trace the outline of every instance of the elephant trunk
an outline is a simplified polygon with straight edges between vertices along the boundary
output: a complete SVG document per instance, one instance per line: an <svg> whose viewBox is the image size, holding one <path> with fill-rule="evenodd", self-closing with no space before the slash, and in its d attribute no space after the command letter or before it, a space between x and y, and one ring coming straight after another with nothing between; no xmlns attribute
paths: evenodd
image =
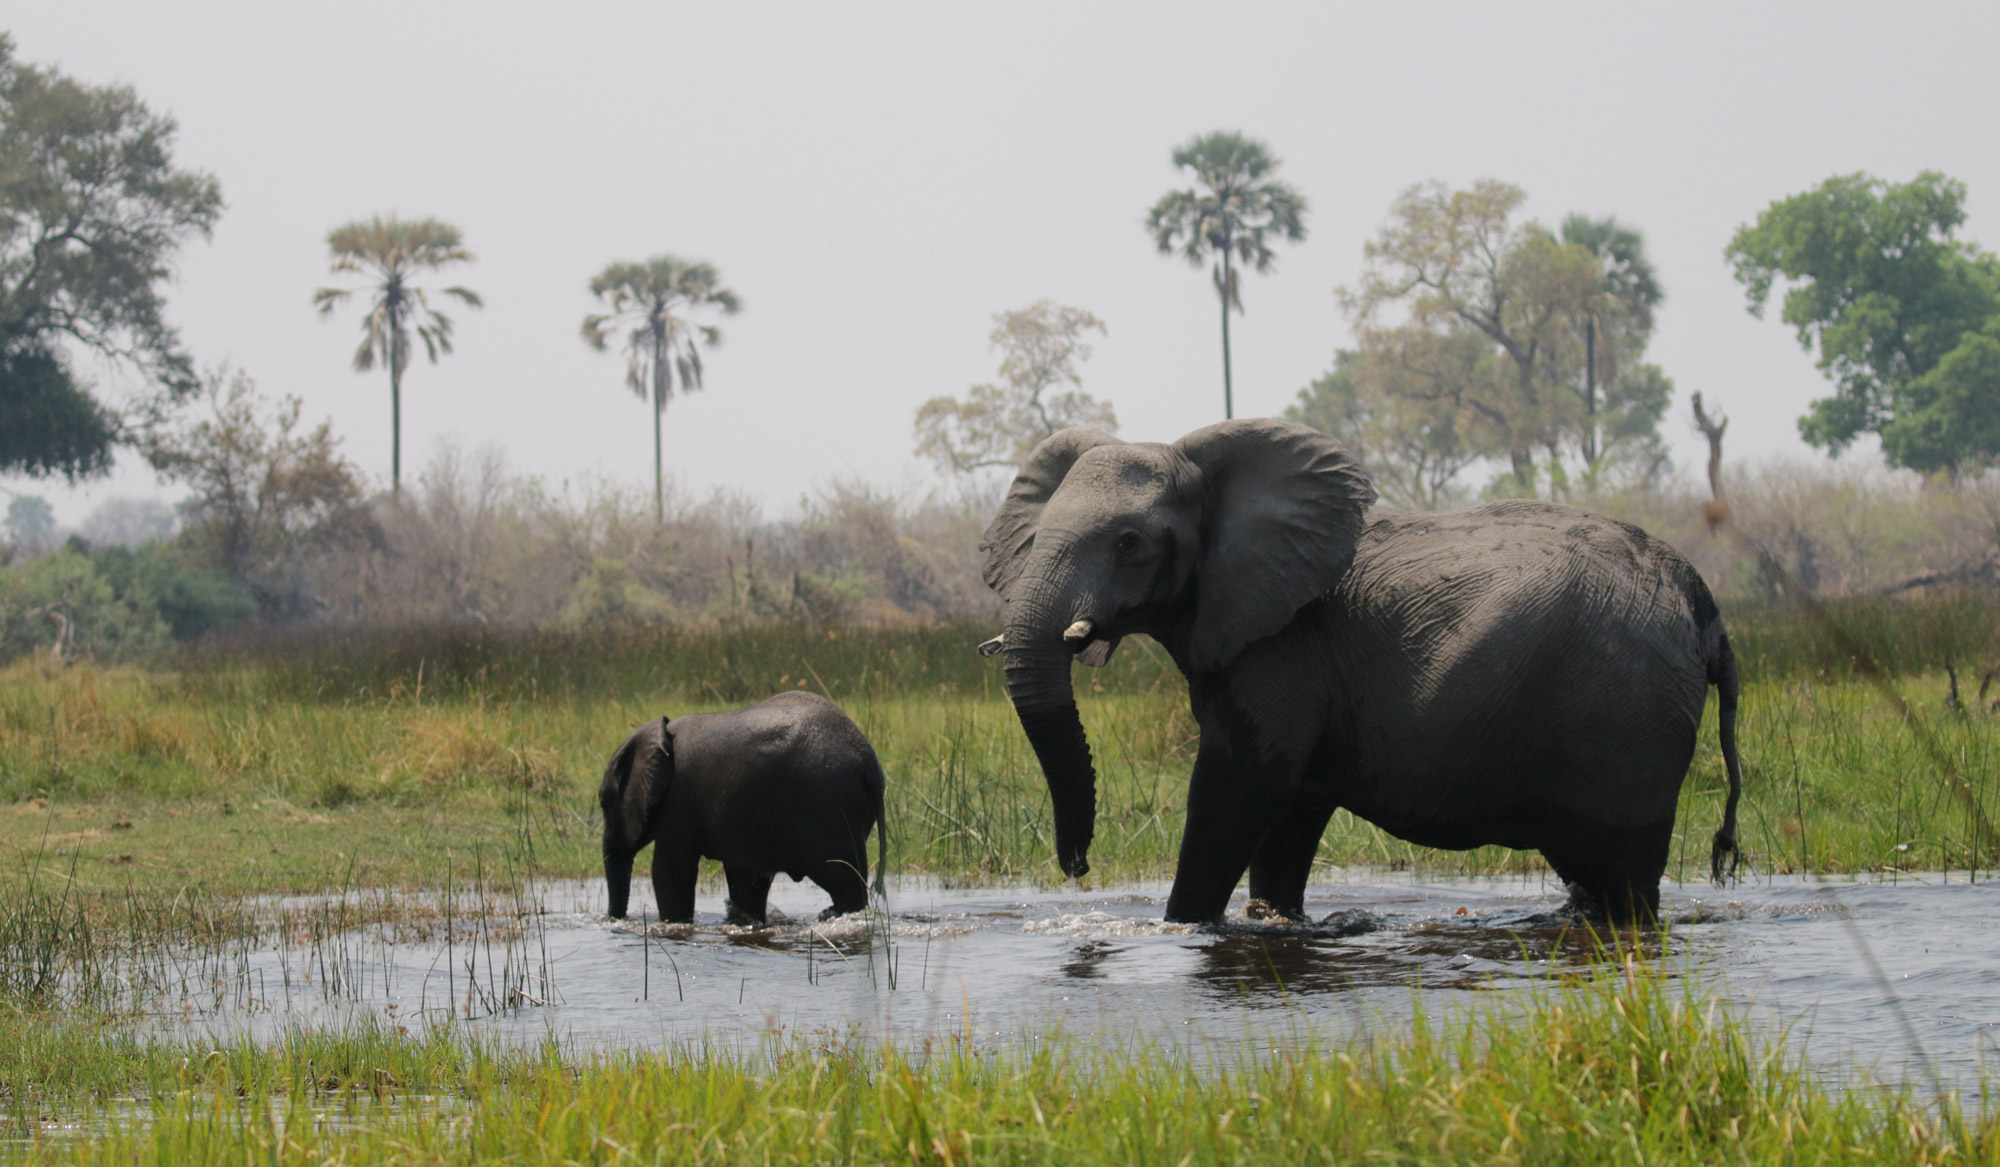
<svg viewBox="0 0 2000 1167"><path fill-rule="evenodd" d="M1057 859L1065 874L1078 878L1089 870L1087 854L1094 833L1095 773L1087 738L1076 707L1071 678L1073 648L1065 642L1064 633L1071 626L1073 613L1059 601L1059 587L1025 588L1010 600L1010 616L1004 636L1008 693L1045 774L1054 810Z"/></svg>
<svg viewBox="0 0 2000 1167"><path fill-rule="evenodd" d="M633 853L621 847L615 849L607 838L604 856L604 867L609 899L608 914L612 919L624 919L627 915L631 877L633 866Z"/></svg>

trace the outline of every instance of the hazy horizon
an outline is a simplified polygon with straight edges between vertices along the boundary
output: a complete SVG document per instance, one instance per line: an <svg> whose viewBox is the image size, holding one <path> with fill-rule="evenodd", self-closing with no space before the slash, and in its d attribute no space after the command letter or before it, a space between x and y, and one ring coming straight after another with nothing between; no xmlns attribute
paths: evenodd
<svg viewBox="0 0 2000 1167"><path fill-rule="evenodd" d="M1730 459L1822 458L1798 439L1794 420L1830 387L1783 323L1750 318L1721 253L1732 232L1773 200L1856 170L1897 182L1936 168L1970 187L1965 239L2000 248L2000 162L1987 145L1995 104L1987 61L2000 13L1974 5L1697 7L1235 8L1224 25L1194 5L804 8L612 6L553 21L542 10L358 3L337 10L199 3L49 5L8 21L19 55L93 84L122 83L180 123L176 162L216 174L229 204L213 239L182 250L168 310L198 362L244 368L266 393L300 395L307 419L331 418L349 456L380 486L390 469L387 375L352 373L358 311L318 320L308 297L327 283L326 230L376 212L439 217L460 226L479 261L446 276L485 295L485 312L458 311L458 353L411 366L404 392L404 474L413 478L441 440L503 450L514 470L557 484L595 478L649 487L652 445L645 407L624 388L622 357L593 353L577 338L590 276L607 262L668 252L715 263L745 304L708 360L707 389L667 410L666 465L687 490L739 489L780 515L817 483L848 475L907 490L934 476L910 451L917 404L995 377L990 315L1043 298L1090 309L1110 328L1083 370L1086 390L1115 404L1126 438L1167 440L1222 416L1216 305L1205 274L1156 254L1139 220L1162 192L1189 184L1168 153L1196 132L1238 128L1269 143L1311 204L1307 242L1281 248L1275 274L1244 278L1245 315L1232 322L1239 417L1279 413L1352 337L1335 301L1399 191L1415 182L1504 178L1529 192L1528 214L1551 226L1571 210L1616 217L1642 231L1667 293L1650 355L1677 383L1663 431L1678 467L1698 473L1703 448L1687 417L1692 390L1728 414ZM106 498L175 496L127 450L110 478L78 487L9 475L0 487L49 498L70 527ZM80 361L112 399L133 376Z"/></svg>

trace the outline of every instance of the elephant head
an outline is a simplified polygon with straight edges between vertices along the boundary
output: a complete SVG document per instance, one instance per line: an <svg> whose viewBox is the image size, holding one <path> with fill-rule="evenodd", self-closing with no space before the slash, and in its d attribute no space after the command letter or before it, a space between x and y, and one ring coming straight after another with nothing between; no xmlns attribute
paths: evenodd
<svg viewBox="0 0 2000 1167"><path fill-rule="evenodd" d="M985 579L1008 603L1003 643L1009 694L1044 771L1054 805L1058 862L1071 877L1085 874L1095 815L1095 773L1071 685L1070 660L1102 665L1121 637L1143 631L1163 643L1191 678L1225 667L1246 645L1280 631L1301 607L1328 591L1348 567L1374 490L1364 471L1337 441L1301 425L1262 419L1227 421L1195 431L1174 444L1128 443L1087 427L1066 428L1043 441L1024 463L982 542Z"/></svg>
<svg viewBox="0 0 2000 1167"><path fill-rule="evenodd" d="M611 918L624 919L627 914L632 867L636 852L652 840L660 810L674 775L673 739L667 728L667 718L661 717L643 724L611 758L598 792L603 813L603 859L609 899L608 911Z"/></svg>

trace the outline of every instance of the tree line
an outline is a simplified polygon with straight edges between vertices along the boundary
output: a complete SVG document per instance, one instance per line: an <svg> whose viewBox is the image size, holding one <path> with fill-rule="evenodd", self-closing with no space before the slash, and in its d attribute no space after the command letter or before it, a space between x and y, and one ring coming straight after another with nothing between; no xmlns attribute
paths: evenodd
<svg viewBox="0 0 2000 1167"><path fill-rule="evenodd" d="M340 225L325 236L330 269L346 282L312 291L309 302L324 318L360 306L356 372L387 372L392 434L388 502L376 498L327 425L307 425L296 397L263 398L243 370L200 370L167 318L163 288L177 250L209 235L226 207L217 178L174 162L175 123L123 86L95 86L17 59L12 39L0 33L0 472L79 479L104 473L117 446L138 450L163 478L188 487L177 545L183 566L212 573L152 587L189 598L175 629L197 626L196 608L297 619L333 609L307 582L335 555L381 554L394 543L402 484L401 402L405 376L418 350L434 363L454 349L453 311L483 307L480 293L442 277L476 260L459 230L445 220L376 215ZM1448 506L1475 494L1572 496L1654 484L1667 464L1658 426L1674 394L1671 377L1645 356L1666 296L1638 228L1614 217L1572 213L1552 229L1522 215L1525 191L1488 178L1458 189L1435 181L1406 188L1364 248L1361 277L1333 295L1355 338L1285 412L1353 445L1392 502ZM1955 235L1965 220L1963 184L1931 171L1900 185L1855 173L1774 202L1737 232L1724 251L1755 315L1781 292L1781 312L1834 387L1799 422L1803 439L1833 453L1873 433L1888 464L1962 480L2000 457L2000 259ZM998 378L922 404L913 423L918 454L957 474L1007 468L1054 430L1077 423L1117 429L1113 405L1084 391L1082 367L1109 326L1090 310L1045 300L993 316ZM1146 208L1139 222L1156 253L1205 269L1220 315L1223 416L1234 415L1230 317L1244 313L1243 273L1272 271L1280 245L1305 243L1310 204L1263 141L1227 130L1193 137L1169 153L1173 166L1193 179ZM717 322L743 307L714 264L665 255L608 264L586 282L599 307L580 321L580 338L596 351L622 350L626 385L653 414L652 525L672 528L660 425L671 398L704 387L703 355L723 339ZM138 372L146 389L124 409L113 409L78 370L73 354L92 353ZM30 548L49 517L18 495L8 506L12 553ZM810 594L822 572L798 567L793 586ZM665 567L640 588L670 595ZM1492 475L1481 487L1464 483L1480 467ZM903 610L939 610L934 596Z"/></svg>
<svg viewBox="0 0 2000 1167"><path fill-rule="evenodd" d="M1512 183L1483 178L1461 189L1430 181L1403 190L1378 233L1363 245L1364 270L1354 286L1334 289L1356 344L1336 351L1331 368L1299 393L1284 416L1341 437L1373 472L1386 499L1433 509L1467 500L1462 474L1481 464L1499 469L1478 495L1564 497L1657 478L1668 464L1659 426L1675 394L1671 377L1645 358L1666 295L1638 228L1615 217L1570 213L1555 230L1519 217L1527 192ZM1753 315L1762 316L1776 283L1788 282L1781 314L1835 387L1798 421L1802 439L1832 454L1873 433L1889 466L1958 478L2000 459L2000 258L1954 234L1964 221L1965 185L1933 171L1901 185L1854 173L1772 203L1724 249ZM916 452L946 471L965 473L1017 463L1036 442L1069 424L1116 430L1115 408L1083 392L1079 366L1106 324L1086 309L1044 302L995 315L991 343L1001 354L1001 381L925 402L915 415ZM1199 135L1171 153L1174 165L1194 171L1198 186L1167 193L1143 218L1158 250L1209 268L1221 312L1224 417L1233 416L1229 315L1242 312L1240 270L1270 271L1277 241L1303 242L1308 199L1275 175L1280 161L1265 144L1234 131Z"/></svg>
<svg viewBox="0 0 2000 1167"><path fill-rule="evenodd" d="M174 164L175 119L151 111L128 86L93 86L17 58L12 37L0 32L0 472L82 479L108 472L113 450L121 444L137 448L169 479L183 471L183 463L158 461L160 427L203 388L194 361L165 317L163 291L175 252L188 242L209 237L225 206L216 177ZM402 488L401 409L404 376L419 345L432 363L453 351L454 323L445 302L481 309L483 297L462 284L429 289L422 276L475 260L457 227L440 219L375 215L336 227L325 236L333 274L361 276L362 284L316 289L310 303L326 317L359 295L367 301L352 365L358 373L384 368L390 383L392 495ZM612 261L587 282L604 310L582 320L582 339L601 352L622 332L628 368L626 382L654 413L656 514L664 514L658 426L670 398L702 386L701 349L721 343L721 333L701 313L735 314L742 303L710 264L661 255L642 262ZM114 410L95 395L70 358L69 345L136 369L149 389L128 411Z"/></svg>

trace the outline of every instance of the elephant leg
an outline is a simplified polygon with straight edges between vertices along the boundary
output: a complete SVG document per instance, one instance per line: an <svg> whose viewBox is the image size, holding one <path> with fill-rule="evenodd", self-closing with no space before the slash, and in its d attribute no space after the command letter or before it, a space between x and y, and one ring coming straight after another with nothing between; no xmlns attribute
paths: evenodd
<svg viewBox="0 0 2000 1167"><path fill-rule="evenodd" d="M652 877L659 916L662 922L683 923L692 922L700 856L694 849L669 847L662 842L655 846L652 867Z"/></svg>
<svg viewBox="0 0 2000 1167"><path fill-rule="evenodd" d="M1581 835L1588 843L1557 842L1542 847L1544 857L1569 888L1573 903L1616 924L1650 924L1658 917L1659 886L1671 849L1672 821L1654 826L1612 831L1595 830Z"/></svg>
<svg viewBox="0 0 2000 1167"><path fill-rule="evenodd" d="M1221 919L1236 885L1285 805L1279 793L1289 787L1294 776L1238 764L1227 747L1204 741L1198 753L1190 785L1183 837L1165 916L1169 922L1212 922Z"/></svg>
<svg viewBox="0 0 2000 1167"><path fill-rule="evenodd" d="M1251 915L1257 918L1278 918L1295 923L1308 920L1303 908L1304 890L1325 828L1334 808L1311 801L1300 801L1283 813L1259 844L1249 864Z"/></svg>
<svg viewBox="0 0 2000 1167"><path fill-rule="evenodd" d="M724 872L728 890L728 899L725 910L727 923L737 925L762 925L766 922L768 893L774 878L773 874L752 871L741 867L725 864Z"/></svg>
<svg viewBox="0 0 2000 1167"><path fill-rule="evenodd" d="M834 902L819 915L822 920L862 910L867 907L867 863L865 852L859 852L850 860L831 860L815 865L815 870L809 873L809 878L829 894Z"/></svg>

